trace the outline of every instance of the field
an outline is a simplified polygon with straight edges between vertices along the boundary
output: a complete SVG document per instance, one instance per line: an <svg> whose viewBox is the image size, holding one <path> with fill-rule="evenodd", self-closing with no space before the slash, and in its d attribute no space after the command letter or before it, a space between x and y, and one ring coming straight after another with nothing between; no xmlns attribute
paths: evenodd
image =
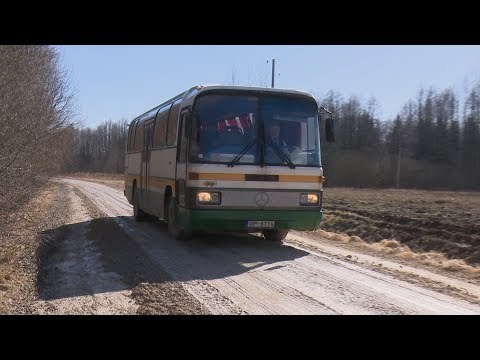
<svg viewBox="0 0 480 360"><path fill-rule="evenodd" d="M324 199L324 219L321 226L323 230L331 232L343 232L350 236L357 236L368 243L381 242L393 247L397 244L406 245L413 251L434 251L442 253L449 259L461 259L470 264L475 265L480 264L480 193L473 192L378 189L325 188ZM386 241L391 239L399 242Z"/></svg>
<svg viewBox="0 0 480 360"><path fill-rule="evenodd" d="M450 259L460 259L471 265L480 265L480 192L439 191L378 189L330 188L326 186L323 201L324 216L321 229L328 232L344 233L349 236L340 239L351 238L393 249L405 246L415 252L438 252ZM96 182L114 187L120 190L124 188L122 174L80 173L69 176ZM409 251L403 254L412 255ZM323 237L329 235L321 233Z"/></svg>

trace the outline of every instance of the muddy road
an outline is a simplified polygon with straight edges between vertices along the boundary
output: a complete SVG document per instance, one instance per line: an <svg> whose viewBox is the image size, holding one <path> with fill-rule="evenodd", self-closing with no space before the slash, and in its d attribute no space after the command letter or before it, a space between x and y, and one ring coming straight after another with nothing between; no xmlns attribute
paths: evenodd
<svg viewBox="0 0 480 360"><path fill-rule="evenodd" d="M166 226L159 221L136 223L132 217L132 209L121 191L101 184L73 179L61 179L60 183L70 207L69 223L64 230L65 235L53 246L41 270L39 295L41 299L35 306L37 313L194 314L469 314L480 314L480 287L470 282L383 260L342 248L324 244L307 233L292 231L282 243L271 243L256 235L211 233L196 237L188 242L175 241L169 237Z"/></svg>

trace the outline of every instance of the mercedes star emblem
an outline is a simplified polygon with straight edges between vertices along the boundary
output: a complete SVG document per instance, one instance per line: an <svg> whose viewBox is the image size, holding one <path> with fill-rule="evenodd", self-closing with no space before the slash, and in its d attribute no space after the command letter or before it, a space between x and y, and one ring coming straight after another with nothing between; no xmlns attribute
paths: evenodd
<svg viewBox="0 0 480 360"><path fill-rule="evenodd" d="M268 203L269 199L269 197L267 193L265 192L260 192L255 195L255 199L254 200L256 205L259 206L264 206Z"/></svg>

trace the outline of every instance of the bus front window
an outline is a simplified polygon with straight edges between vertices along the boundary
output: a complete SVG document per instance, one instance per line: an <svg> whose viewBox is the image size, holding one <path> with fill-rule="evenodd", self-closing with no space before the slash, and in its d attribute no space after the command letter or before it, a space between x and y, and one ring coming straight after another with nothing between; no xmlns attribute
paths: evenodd
<svg viewBox="0 0 480 360"><path fill-rule="evenodd" d="M195 103L194 113L197 118L196 138L191 141L189 154L191 162L202 162L229 163L257 137L257 120L258 98L254 96L219 94L208 94L199 98ZM254 143L237 163L252 164L257 162L258 144Z"/></svg>
<svg viewBox="0 0 480 360"><path fill-rule="evenodd" d="M260 103L261 114L263 121L265 138L271 141L266 141L265 152L265 163L268 165L284 165L288 163L279 156L283 154L296 166L320 166L320 150L318 117L316 104L311 101L301 99L289 98L277 96L263 97Z"/></svg>
<svg viewBox="0 0 480 360"><path fill-rule="evenodd" d="M300 166L320 167L320 151L319 128L317 106L313 99L309 99L280 95L256 95L206 94L197 99L194 105L193 113L196 120L196 136L190 140L189 162L217 163L228 164L232 166L236 164L261 164L263 158L263 165Z"/></svg>

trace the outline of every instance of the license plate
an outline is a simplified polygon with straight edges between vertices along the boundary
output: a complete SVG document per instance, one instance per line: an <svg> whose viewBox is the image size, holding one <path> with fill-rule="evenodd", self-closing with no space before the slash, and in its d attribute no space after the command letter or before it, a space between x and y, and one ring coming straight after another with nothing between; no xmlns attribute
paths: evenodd
<svg viewBox="0 0 480 360"><path fill-rule="evenodd" d="M275 221L247 221L247 227L250 228L273 228L275 225Z"/></svg>

